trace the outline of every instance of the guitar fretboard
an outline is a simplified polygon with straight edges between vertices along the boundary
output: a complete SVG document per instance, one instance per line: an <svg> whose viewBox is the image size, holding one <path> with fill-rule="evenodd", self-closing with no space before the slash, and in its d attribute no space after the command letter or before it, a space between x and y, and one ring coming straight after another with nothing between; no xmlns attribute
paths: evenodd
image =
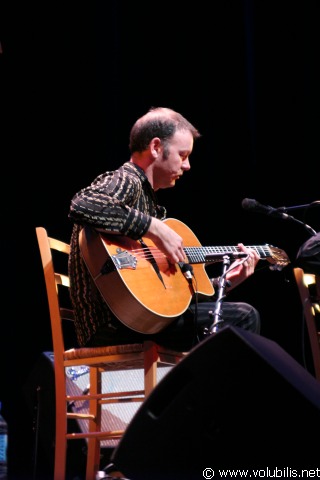
<svg viewBox="0 0 320 480"><path fill-rule="evenodd" d="M217 254L226 255L234 253L242 253L238 246L218 246L206 247L200 246L202 247L185 247L184 250L188 259L189 263L193 264L204 263L212 263L215 261L221 261L222 259L213 260L212 257L209 261L206 257L213 254ZM269 245L261 245L259 246L247 246L247 248L250 248L256 251L261 259L267 258L272 256Z"/></svg>

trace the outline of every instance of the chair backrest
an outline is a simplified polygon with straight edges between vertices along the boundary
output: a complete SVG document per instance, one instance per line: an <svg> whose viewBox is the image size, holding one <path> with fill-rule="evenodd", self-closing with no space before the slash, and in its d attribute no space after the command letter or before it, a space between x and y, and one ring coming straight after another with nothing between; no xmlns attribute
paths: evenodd
<svg viewBox="0 0 320 480"><path fill-rule="evenodd" d="M63 358L63 354L65 350L65 344L62 323L63 319L72 320L73 316L72 311L69 305L61 306L61 297L68 298L69 280L67 268L68 258L70 251L70 245L67 243L48 236L46 229L42 227L36 227L36 233L43 267L51 324L53 348L55 353L55 357ZM61 273L56 270L53 255L56 251L59 256L59 262L57 261L61 267ZM65 295L59 290L66 287Z"/></svg>
<svg viewBox="0 0 320 480"><path fill-rule="evenodd" d="M320 275L306 274L302 268L296 267L294 270L294 275L298 288L303 309L303 312L307 328L313 362L315 377L320 380Z"/></svg>

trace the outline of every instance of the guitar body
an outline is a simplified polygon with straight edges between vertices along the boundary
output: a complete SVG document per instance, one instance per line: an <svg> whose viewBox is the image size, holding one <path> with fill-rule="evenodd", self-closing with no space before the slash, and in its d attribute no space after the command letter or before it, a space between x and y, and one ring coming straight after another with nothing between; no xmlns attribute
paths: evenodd
<svg viewBox="0 0 320 480"><path fill-rule="evenodd" d="M212 284L205 270L204 264L193 264L193 280L189 282L182 272L179 264L171 265L150 239L143 239L143 249L141 242L120 236L106 235L85 226L80 233L79 239L82 256L102 296L116 317L129 328L142 333L157 333L166 327L177 317L184 313L187 309L195 292L207 296L214 295L214 290ZM202 246L197 238L189 228L182 222L175 219L168 219L164 221L184 239L184 246Z"/></svg>
<svg viewBox="0 0 320 480"><path fill-rule="evenodd" d="M205 266L216 261L221 261L224 255L231 256L239 252L239 246L228 246L202 247L199 241L192 231L181 221L172 218L164 221L183 238L186 257L186 263L171 265L164 254L149 239L132 240L126 237L100 233L93 229L86 227L81 230L79 238L79 243L82 256L95 283L103 298L117 318L128 327L138 332L151 334L159 332L167 326L177 317L186 311L195 293L210 297L215 293L212 284L205 270ZM261 260L269 260L271 270L280 270L291 262L285 252L275 247L266 244L258 246L252 245L247 247L256 250ZM182 270L186 266L192 269L193 273L188 280ZM191 273L187 270L186 274Z"/></svg>

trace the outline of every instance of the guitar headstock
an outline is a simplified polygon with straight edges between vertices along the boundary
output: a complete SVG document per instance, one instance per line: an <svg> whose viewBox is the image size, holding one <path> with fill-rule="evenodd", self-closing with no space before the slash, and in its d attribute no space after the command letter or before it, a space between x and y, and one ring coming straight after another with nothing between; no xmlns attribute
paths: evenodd
<svg viewBox="0 0 320 480"><path fill-rule="evenodd" d="M285 252L281 249L268 245L268 246L270 250L270 257L267 258L267 261L271 264L269 268L272 270L276 270L280 271L281 270L290 263L291 263L289 258Z"/></svg>

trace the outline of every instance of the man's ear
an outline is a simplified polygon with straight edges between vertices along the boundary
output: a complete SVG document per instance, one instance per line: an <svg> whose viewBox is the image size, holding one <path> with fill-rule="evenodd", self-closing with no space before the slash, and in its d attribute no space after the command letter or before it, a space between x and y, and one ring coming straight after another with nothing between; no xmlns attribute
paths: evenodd
<svg viewBox="0 0 320 480"><path fill-rule="evenodd" d="M158 156L162 151L163 147L162 148L162 143L159 137L154 137L149 144L150 150L154 158L157 158Z"/></svg>

